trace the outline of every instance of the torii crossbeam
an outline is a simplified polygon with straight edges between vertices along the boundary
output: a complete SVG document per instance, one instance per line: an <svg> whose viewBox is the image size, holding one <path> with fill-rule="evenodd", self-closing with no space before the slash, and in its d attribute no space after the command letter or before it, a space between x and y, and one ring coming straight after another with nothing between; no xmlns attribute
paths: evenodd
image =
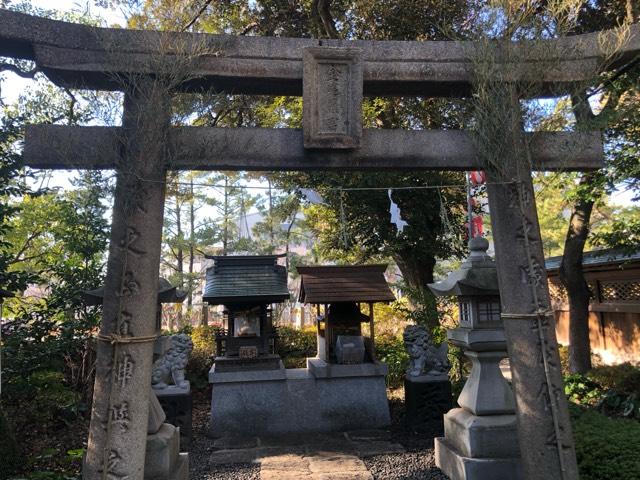
<svg viewBox="0 0 640 480"><path fill-rule="evenodd" d="M320 44L319 40L227 36L106 29L53 21L0 9L0 55L32 60L57 85L73 88L121 90L125 92L124 118L120 128L39 126L28 128L25 149L26 165L44 168L116 168L117 180L89 443L83 475L87 479L143 480L152 351L150 343L155 333L156 286L159 267L166 170L171 169L297 170L302 169L479 169L484 167L466 132L359 131L334 112L317 111L320 136L327 125L334 129L328 148L308 148L317 139L295 130L170 128L169 95L158 86L156 65L173 61L185 47L206 46L206 53L195 58L191 78L171 87L172 93L207 89L228 93L300 95L309 79L303 53ZM577 479L577 469L567 409L563 399L558 353L553 323L536 331L528 318L549 306L544 261L529 166L524 170L515 168L523 159L514 159L508 170L514 183L489 183L489 196L505 327L513 374L524 470L527 479ZM328 107L336 105L352 119L358 119L358 102L335 93L347 87L362 95L466 96L471 91L472 71L469 56L478 46L470 42L383 42L322 40L322 44L348 59L334 62L329 78L336 90L327 92L322 85L307 83L304 90L311 85L322 95L335 95ZM546 69L544 61L531 60L514 80L536 81L544 92L587 79L606 56L596 34L549 41L549 49L564 68ZM603 155L599 133L538 135L532 141L533 165L542 170L584 170L598 168ZM637 25L613 65L623 65L640 53L640 31ZM557 397L561 409L551 417L542 391ZM318 50L319 62L313 66L318 75L324 75Z"/></svg>

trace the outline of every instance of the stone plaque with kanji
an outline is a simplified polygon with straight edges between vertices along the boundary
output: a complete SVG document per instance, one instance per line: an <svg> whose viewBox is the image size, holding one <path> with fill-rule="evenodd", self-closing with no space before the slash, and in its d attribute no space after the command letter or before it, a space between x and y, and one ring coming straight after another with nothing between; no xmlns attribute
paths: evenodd
<svg viewBox="0 0 640 480"><path fill-rule="evenodd" d="M363 82L362 51L356 48L322 47L309 47L304 49L303 98L303 114L304 148L352 149L359 148L362 134L362 96Z"/></svg>

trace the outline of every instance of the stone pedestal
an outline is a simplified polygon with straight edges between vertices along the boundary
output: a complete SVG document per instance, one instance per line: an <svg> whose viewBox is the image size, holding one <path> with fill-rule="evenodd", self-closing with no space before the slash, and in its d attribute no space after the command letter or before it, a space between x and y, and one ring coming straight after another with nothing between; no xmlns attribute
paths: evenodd
<svg viewBox="0 0 640 480"><path fill-rule="evenodd" d="M340 365L328 364L317 358L308 360L309 368L235 372L217 372L214 364L208 380L212 383L211 434L216 437L235 435L248 435L326 432L383 428L390 424L390 416L386 392L385 376L387 372L386 365L378 363L351 365Z"/></svg>
<svg viewBox="0 0 640 480"><path fill-rule="evenodd" d="M144 480L188 480L188 453L180 453L180 429L165 422L161 427L158 432L147 437L146 453L144 471Z"/></svg>
<svg viewBox="0 0 640 480"><path fill-rule="evenodd" d="M444 431L443 415L447 413L452 406L451 384L447 375L438 376L422 375L415 377L407 376L404 381L406 414L405 421L407 427L415 431L442 435Z"/></svg>
<svg viewBox="0 0 640 480"><path fill-rule="evenodd" d="M466 479L517 480L523 478L518 443L518 438L515 415L506 415L476 416L462 408L456 408L447 413L444 418L445 438L435 438L435 450L436 464L452 479Z"/></svg>
<svg viewBox="0 0 640 480"><path fill-rule="evenodd" d="M510 387L502 375L499 366L500 360L506 356L506 351L473 351L469 350L464 353L473 361L472 371L458 400L461 407L450 411L444 416L444 438L435 438L435 455L436 465L453 480L518 480L523 479L514 402Z"/></svg>
<svg viewBox="0 0 640 480"><path fill-rule="evenodd" d="M521 480L523 476L516 425L515 404L511 388L502 375L499 364L507 355L505 336L500 313L500 301L495 263L486 253L489 245L486 239L477 237L470 241L470 255L458 271L453 272L443 281L429 286L436 295L458 295L460 317L459 327L447 332L448 340L462 349L472 363L472 370L458 399L459 408L451 410L444 416L444 438L435 438L435 455L436 465L453 480Z"/></svg>
<svg viewBox="0 0 640 480"><path fill-rule="evenodd" d="M192 436L192 395L189 384L186 388L182 388L172 385L162 389L153 389L166 415L166 422L176 427L179 427L180 433L180 443L182 451L188 451Z"/></svg>

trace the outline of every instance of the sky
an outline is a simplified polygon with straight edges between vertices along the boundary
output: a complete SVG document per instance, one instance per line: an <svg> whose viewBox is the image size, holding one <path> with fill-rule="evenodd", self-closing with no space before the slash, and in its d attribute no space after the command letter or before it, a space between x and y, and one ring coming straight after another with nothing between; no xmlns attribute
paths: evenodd
<svg viewBox="0 0 640 480"><path fill-rule="evenodd" d="M54 9L64 11L89 12L95 15L98 15L104 19L108 25L126 25L126 19L122 12L116 10L112 10L96 7L92 1L87 0L83 1L75 0L31 0L32 5L39 8ZM33 82L28 79L23 79L11 73L5 73L5 79L2 83L2 88L0 93L5 104L10 104L16 101L21 92L25 91ZM613 193L610 200L612 204L624 206L632 205L633 192L623 189L621 189ZM73 176L73 171L58 171L53 174L50 182L50 186L59 186L67 189L70 185L68 181Z"/></svg>

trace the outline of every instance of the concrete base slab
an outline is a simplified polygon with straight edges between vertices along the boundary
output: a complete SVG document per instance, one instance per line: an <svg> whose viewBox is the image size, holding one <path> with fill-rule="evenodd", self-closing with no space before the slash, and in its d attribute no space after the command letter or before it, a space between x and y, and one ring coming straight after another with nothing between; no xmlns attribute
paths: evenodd
<svg viewBox="0 0 640 480"><path fill-rule="evenodd" d="M459 453L446 438L435 438L435 461L437 466L452 480L523 480L523 476L520 459L518 458L474 458L466 457Z"/></svg>
<svg viewBox="0 0 640 480"><path fill-rule="evenodd" d="M371 369L358 375L351 368L351 374L347 375L317 377L310 372L298 369L289 376L284 368L274 371L225 372L219 373L212 369L209 380L212 384L211 423L211 435L215 437L234 435L247 436L276 435L290 433L332 432L370 428L384 428L390 424L390 419L385 380L382 364L371 364ZM340 365L337 367L357 367L353 365Z"/></svg>

